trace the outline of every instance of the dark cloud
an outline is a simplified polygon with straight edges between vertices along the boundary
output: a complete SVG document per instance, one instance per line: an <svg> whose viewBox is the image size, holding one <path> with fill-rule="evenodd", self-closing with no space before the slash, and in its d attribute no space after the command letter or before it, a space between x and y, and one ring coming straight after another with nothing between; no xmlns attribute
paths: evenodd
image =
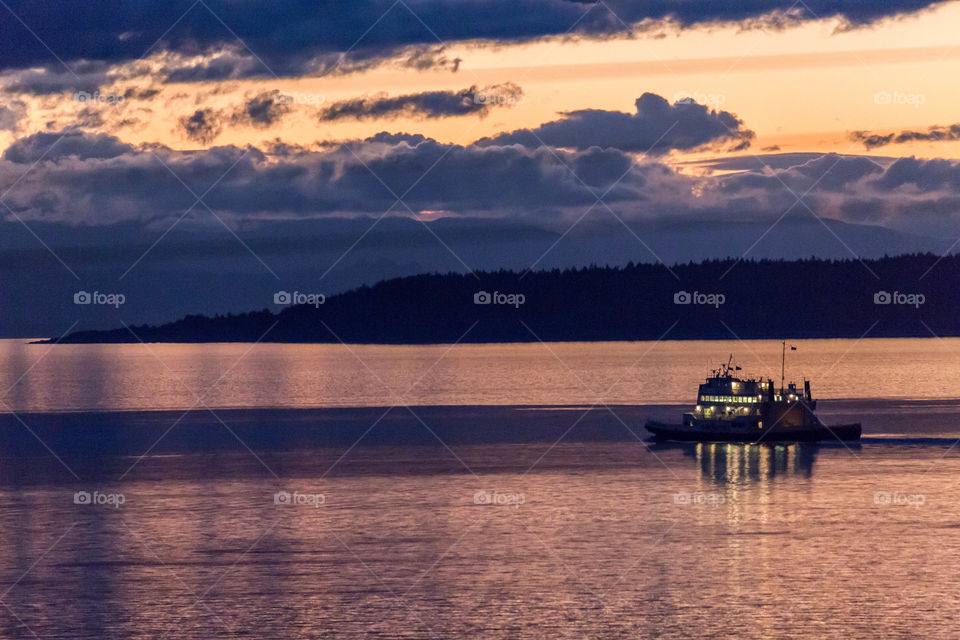
<svg viewBox="0 0 960 640"><path fill-rule="evenodd" d="M196 110L191 116L184 116L179 119L179 131L189 139L202 144L210 144L222 132L222 125L220 114L212 109L207 108Z"/></svg>
<svg viewBox="0 0 960 640"><path fill-rule="evenodd" d="M174 58L164 66L162 74L164 81L170 83L180 83L214 81L245 78L245 77L270 75L272 67L237 46L230 46L221 51L214 52L214 56L204 58L197 62L184 63L180 58Z"/></svg>
<svg viewBox="0 0 960 640"><path fill-rule="evenodd" d="M81 92L94 93L100 86L108 85L116 80L116 75L111 72L111 64L104 61L90 61L80 60L73 63L67 69L60 63L9 71L2 76L4 91L12 94L51 95L67 92Z"/></svg>
<svg viewBox="0 0 960 640"><path fill-rule="evenodd" d="M85 128L89 129L102 127L105 123L102 110L89 107L84 107L77 115L72 126Z"/></svg>
<svg viewBox="0 0 960 640"><path fill-rule="evenodd" d="M787 211L799 212L806 216L812 212L824 218L859 223L872 223L909 233L955 238L960 219L960 162L942 159L924 160L913 158L896 159L834 154L782 154L775 156L765 156L762 162L751 162L745 157L715 164L714 168L736 172L706 179L697 185L703 209L713 207L719 219L736 219L753 218L773 222Z"/></svg>
<svg viewBox="0 0 960 640"><path fill-rule="evenodd" d="M447 69L455 73L459 70L462 58L449 58L446 54L445 46L416 46L408 49L405 54L398 61L399 66L420 71L434 69Z"/></svg>
<svg viewBox="0 0 960 640"><path fill-rule="evenodd" d="M581 180L588 185L595 188L604 188L615 184L619 178L628 174L633 165L631 159L620 151L610 149L604 150L594 147L573 156L572 172ZM639 187L642 177L636 175L634 181Z"/></svg>
<svg viewBox="0 0 960 640"><path fill-rule="evenodd" d="M384 131L369 137L364 140L364 142L371 143L379 143L391 145L395 145L401 143L406 143L410 146L415 146L431 139L420 134L398 133L391 133Z"/></svg>
<svg viewBox="0 0 960 640"><path fill-rule="evenodd" d="M447 55L447 46L440 44L407 45L395 50L380 50L376 48L356 48L348 53L323 53L299 62L285 61L289 74L307 73L315 75L324 75L339 76L353 74L384 67L401 70L428 71L426 70L457 72L462 61L460 57L452 58Z"/></svg>
<svg viewBox="0 0 960 640"><path fill-rule="evenodd" d="M150 88L144 89L132 87L125 90L124 95L125 100L142 100L147 101L151 100L162 91L158 88Z"/></svg>
<svg viewBox="0 0 960 640"><path fill-rule="evenodd" d="M66 158L72 158L80 160L111 159L134 151L134 147L108 135L91 133L74 130L53 133L41 132L17 140L4 151L2 158L7 162L21 164L31 164L42 160L55 163Z"/></svg>
<svg viewBox="0 0 960 640"><path fill-rule="evenodd" d="M799 193L815 188L824 191L843 191L850 185L866 178L884 174L884 168L870 158L855 156L843 156L831 153L815 158L781 171L777 177L785 182L795 191Z"/></svg>
<svg viewBox="0 0 960 640"><path fill-rule="evenodd" d="M0 131L10 131L12 132L17 130L20 122L26 114L26 105L23 101L17 100L8 100L6 105L0 105Z"/></svg>
<svg viewBox="0 0 960 640"><path fill-rule="evenodd" d="M230 113L230 122L234 125L244 125L259 128L267 128L277 123L290 111L291 107L282 99L282 95L276 92L265 92L247 100L244 105Z"/></svg>
<svg viewBox="0 0 960 640"><path fill-rule="evenodd" d="M714 111L693 101L680 101L672 105L661 96L645 92L635 103L636 114L590 109L567 112L562 119L544 124L534 129L513 131L480 141L482 145L520 144L529 147L536 147L544 144L555 147L585 149L594 146L619 149L624 151L660 154L675 150L686 150L717 143L732 143L735 149L747 147L754 136L734 114L724 111Z"/></svg>
<svg viewBox="0 0 960 640"><path fill-rule="evenodd" d="M819 216L855 222L870 222L909 232L955 237L960 218L960 207L954 206L960 199L960 162L942 159L922 160L914 158L884 159L881 163L870 157L828 154L807 159L789 167L760 169L723 176L712 181L704 193L705 200L719 203L733 216L736 210L731 204L737 200L752 203L741 208L778 215L788 209L811 210ZM796 202L802 196L803 206Z"/></svg>
<svg viewBox="0 0 960 640"><path fill-rule="evenodd" d="M881 224L889 228L946 237L960 224L960 162L906 158L879 164L867 156L781 156L781 163L717 176L690 176L658 162L638 162L620 149L592 147L581 151L514 145L448 145L419 135L382 133L367 139L326 147L267 146L268 152L255 148L219 147L195 151L177 151L158 145L137 149L110 136L70 131L63 133L40 133L17 141L0 158L0 191L15 185L3 199L24 220L95 225L129 222L164 226L195 204L193 193L206 193L203 202L226 221L268 223L272 220L390 215L415 216L428 210L456 217L514 218L564 228L596 204L599 197L626 221L733 221L758 224L758 235L789 209L806 217L808 207L824 218ZM24 175L24 164L38 164Z"/></svg>
<svg viewBox="0 0 960 640"><path fill-rule="evenodd" d="M232 218L381 214L389 209L400 215L426 210L463 214L473 212L496 216L544 208L589 207L603 191L608 202L630 202L653 196L653 188L682 192L689 179L658 165L632 165L629 157L615 150L568 152L539 149L445 145L429 138L380 136L319 151L282 148L283 154L270 156L255 148L218 147L203 151L179 152L161 146L137 151L112 137L74 132L67 135L5 198L23 217L79 221L93 224L132 219L153 219L177 215L193 203L193 197L166 167L181 177L195 193L202 193L219 180L218 185L203 200L212 208ZM0 188L24 174L21 164L40 158L58 136L46 132L25 138L7 150L0 168ZM403 204L396 203L402 193Z"/></svg>
<svg viewBox="0 0 960 640"><path fill-rule="evenodd" d="M805 194L808 205L820 198L831 197L845 193L851 194L872 192L863 183L864 179L883 174L884 168L868 158L856 156L840 156L836 154L826 154L806 158L802 157L794 164L778 168L762 167L757 169L720 177L711 185L718 203L727 203L735 199L748 199L752 204L748 208L761 211L782 211L794 205L801 194Z"/></svg>
<svg viewBox="0 0 960 640"><path fill-rule="evenodd" d="M879 134L867 131L856 131L849 134L852 140L863 143L866 149L872 149L892 144L900 144L910 142L926 142L955 141L960 140L960 124L954 124L949 126L933 126L924 131L914 131L908 130L897 133Z"/></svg>
<svg viewBox="0 0 960 640"><path fill-rule="evenodd" d="M806 152L796 152L792 153L777 153L757 155L753 154L719 157L701 161L688 163L711 171L734 172L750 172L763 174L773 171L785 170L803 165L809 162L821 159L825 157L824 153ZM872 161L888 163L894 159L869 156ZM857 158L862 157L857 155L843 155L844 158ZM832 158L841 157L832 154Z"/></svg>
<svg viewBox="0 0 960 640"><path fill-rule="evenodd" d="M389 97L385 94L336 102L320 111L320 121L331 121L343 119L394 119L402 116L420 118L439 118L474 114L483 117L494 107L511 107L524 100L523 90L512 82L479 88L474 86L458 91L432 91Z"/></svg>
<svg viewBox="0 0 960 640"><path fill-rule="evenodd" d="M190 80L258 75L299 75L330 63L322 57L349 52L352 61L396 55L408 46L433 47L436 43L475 40L506 42L569 34L603 37L628 32L628 26L647 20L669 19L682 26L728 21L762 20L775 27L807 20L839 16L852 25L865 24L884 17L919 11L936 3L931 0L893 0L885 2L810 0L800 5L790 0L754 0L750 2L677 2L673 0L608 0L602 4L577 0L423 0L413 3L395 3L388 0L353 0L349 2L301 2L280 4L263 0L223 0L150 2L146 0L89 0L67 9L60 0L9 0L1 18L5 44L0 52L0 69L56 68L61 72L60 59L70 65L133 61L153 52L171 52L184 57L215 54L219 57L171 72L171 79ZM428 56L419 56L413 64L432 64Z"/></svg>
<svg viewBox="0 0 960 640"><path fill-rule="evenodd" d="M939 159L924 160L910 157L898 159L880 176L874 181L877 187L886 191L907 192L913 192L931 198L944 191L956 193L960 192L960 163L951 160Z"/></svg>

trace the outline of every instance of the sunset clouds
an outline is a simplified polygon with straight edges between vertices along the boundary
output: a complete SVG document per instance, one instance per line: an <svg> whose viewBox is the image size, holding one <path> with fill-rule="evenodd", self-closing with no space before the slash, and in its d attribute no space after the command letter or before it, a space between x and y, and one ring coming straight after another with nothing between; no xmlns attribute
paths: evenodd
<svg viewBox="0 0 960 640"><path fill-rule="evenodd" d="M29 2L17 0L0 9L0 229L0 278L15 283L24 263L51 285L89 269L108 281L177 283L182 273L231 297L231 274L255 272L271 286L278 276L329 280L334 289L422 271L576 266L601 259L616 263L749 255L852 255L947 249L960 232L960 145L955 112L960 90L946 79L960 72L953 25L960 21L960 3L788 1L724 2L529 0L428 0L266 3L259 0ZM199 284L192 302L170 293L170 316L206 303Z"/></svg>
<svg viewBox="0 0 960 640"><path fill-rule="evenodd" d="M483 142L487 144L522 144L529 147L547 146L581 149L595 147L619 149L623 151L659 154L675 149L687 150L718 142L734 142L734 148L746 148L754 135L735 115L725 111L715 111L690 99L680 101L672 105L660 96L645 92L635 103L636 114L590 109L564 113L561 119L546 123L536 128L505 133Z"/></svg>
<svg viewBox="0 0 960 640"><path fill-rule="evenodd" d="M166 72L197 80L262 75L297 75L323 69L330 61L329 54L348 54L355 59L391 56L405 47L461 41L515 42L541 37L575 34L599 37L621 34L646 21L671 20L683 26L730 21L763 20L774 26L809 20L838 17L852 24L864 24L884 17L919 11L937 3L926 0L838 3L831 0L810 0L804 3L770 0L744 3L613 0L598 4L576 0L409 0L403 3L386 0L353 0L349 2L300 2L279 4L262 0L207 0L198 3L185 0L152 3L123 0L89 0L66 2L55 0L9 0L9 14L3 17L5 44L0 63L2 70L101 62L118 63L142 59L154 50L184 56L182 68ZM185 60L190 57L208 58L191 65Z"/></svg>
<svg viewBox="0 0 960 640"><path fill-rule="evenodd" d="M797 205L799 196L817 214L853 223L868 223L930 234L945 233L960 221L954 208L960 186L960 162L910 159L878 161L864 157L828 155L797 158L785 166L714 176L689 176L656 159L596 146L577 151L512 144L448 145L422 136L385 134L315 150L216 147L205 151L184 152L157 146L138 148L111 136L78 132L42 133L22 138L6 150L0 163L0 181L11 182L27 167L33 168L4 199L22 220L99 225L128 221L177 220L203 193L203 203L221 217L239 223L247 217L263 221L347 216L416 215L426 211L491 219L516 216L548 228L564 225L601 200L625 220L672 220L722 216L770 222Z"/></svg>

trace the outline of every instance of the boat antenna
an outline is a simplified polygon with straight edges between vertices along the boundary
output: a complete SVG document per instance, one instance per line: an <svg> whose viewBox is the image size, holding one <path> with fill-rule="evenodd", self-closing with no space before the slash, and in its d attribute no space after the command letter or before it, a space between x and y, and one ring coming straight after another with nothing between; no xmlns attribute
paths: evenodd
<svg viewBox="0 0 960 640"><path fill-rule="evenodd" d="M784 380L785 358L785 353L786 345L785 340L782 343L782 352L781 375L781 393L783 393L784 385Z"/></svg>
<svg viewBox="0 0 960 640"><path fill-rule="evenodd" d="M785 358L786 344L785 339L782 343L782 352L781 375L781 393L783 393L784 387L784 380ZM795 346L791 345L790 348L793 352L797 349Z"/></svg>

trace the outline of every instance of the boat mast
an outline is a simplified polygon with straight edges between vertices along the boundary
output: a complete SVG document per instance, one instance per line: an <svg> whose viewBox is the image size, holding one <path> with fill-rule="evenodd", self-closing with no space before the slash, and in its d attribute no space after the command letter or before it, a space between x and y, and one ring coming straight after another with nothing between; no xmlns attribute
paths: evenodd
<svg viewBox="0 0 960 640"><path fill-rule="evenodd" d="M784 340L782 343L782 352L781 375L781 395L784 391L784 378L785 356L785 349L786 345Z"/></svg>

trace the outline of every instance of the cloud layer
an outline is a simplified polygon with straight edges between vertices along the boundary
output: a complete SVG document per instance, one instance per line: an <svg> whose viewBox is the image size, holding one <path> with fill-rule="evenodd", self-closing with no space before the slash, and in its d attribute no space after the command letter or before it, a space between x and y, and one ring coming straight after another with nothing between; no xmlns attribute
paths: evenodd
<svg viewBox="0 0 960 640"><path fill-rule="evenodd" d="M364 120L369 119L394 119L402 116L426 118L439 118L474 114L483 117L493 108L515 106L523 101L524 95L520 87L510 82L481 88L474 86L458 91L431 91L390 97L385 94L336 102L322 109L319 117L321 121L332 121L344 119Z"/></svg>
<svg viewBox="0 0 960 640"><path fill-rule="evenodd" d="M212 143L215 138L219 135L223 128L219 114L214 110L208 108L196 110L192 115L184 116L179 119L179 127L184 136L190 140L206 145Z"/></svg>
<svg viewBox="0 0 960 640"><path fill-rule="evenodd" d="M22 219L93 225L130 221L174 220L196 203L194 195L205 193L204 204L235 225L254 220L390 214L416 217L426 212L451 216L512 217L560 228L592 208L602 212L607 205L626 220L753 220L767 225L788 209L810 210L823 217L927 233L953 234L960 216L960 162L906 158L882 164L866 157L829 155L800 157L775 169L766 167L716 176L693 177L651 160L639 161L623 150L594 147L575 151L516 145L447 145L419 135L385 134L316 151L278 147L268 152L257 148L217 147L205 151L181 152L157 145L138 149L111 136L69 131L62 134L41 133L18 140L0 159L0 190L14 185L4 200Z"/></svg>
<svg viewBox="0 0 960 640"><path fill-rule="evenodd" d="M852 140L863 143L866 149L872 149L893 144L899 144L918 141L923 142L955 141L960 140L960 124L955 124L948 126L933 126L924 131L907 130L895 133L880 134L868 131L856 131L849 134Z"/></svg>
<svg viewBox="0 0 960 640"><path fill-rule="evenodd" d="M350 52L349 65L396 54L408 47L427 47L426 59L414 54L409 64L457 64L437 59L436 44L476 40L511 42L569 34L601 37L627 33L631 26L650 20L669 19L682 26L728 21L765 20L772 25L838 16L852 24L864 24L884 17L922 10L936 3L929 0L895 0L888 2L837 2L833 0L810 0L799 5L788 0L757 0L745 3L715 2L676 2L669 0L608 0L602 4L577 0L424 0L393 3L388 0L354 0L350 2L304 2L279 4L262 0L225 0L148 2L144 0L89 0L71 9L59 0L10 0L0 19L5 42L0 55L0 70L51 67L62 73L61 59L76 75L98 72L89 65L135 61L155 52L168 52L184 59L168 75L178 81L251 76L296 75L319 71L342 63L341 53ZM202 60L187 61L195 56L207 56Z"/></svg>
<svg viewBox="0 0 960 640"><path fill-rule="evenodd" d="M589 206L603 190L611 190L606 197L611 202L643 199L649 172L662 182L664 167L639 165L631 170L631 159L617 150L554 154L553 150L446 145L417 136L381 136L323 151L270 155L256 148L217 147L206 151L178 152L159 146L138 150L110 136L69 132L63 137L48 132L22 139L6 151L0 164L0 188L13 183L29 163L40 162L6 197L6 202L24 218L96 224L135 219L175 218L195 200L180 180L198 195L217 182L217 187L203 199L208 206L232 218L376 214L392 209L399 214L429 210L456 213L480 212L494 216L539 209Z"/></svg>
<svg viewBox="0 0 960 640"><path fill-rule="evenodd" d="M714 143L732 143L734 149L747 148L754 135L734 114L724 111L714 111L693 101L682 101L672 105L661 96L645 92L635 103L636 114L590 109L573 111L564 114L562 119L547 123L533 129L513 131L480 141L485 145L520 144L531 148L543 145L583 150L593 146L619 149L625 151L658 154L674 150L688 150Z"/></svg>

